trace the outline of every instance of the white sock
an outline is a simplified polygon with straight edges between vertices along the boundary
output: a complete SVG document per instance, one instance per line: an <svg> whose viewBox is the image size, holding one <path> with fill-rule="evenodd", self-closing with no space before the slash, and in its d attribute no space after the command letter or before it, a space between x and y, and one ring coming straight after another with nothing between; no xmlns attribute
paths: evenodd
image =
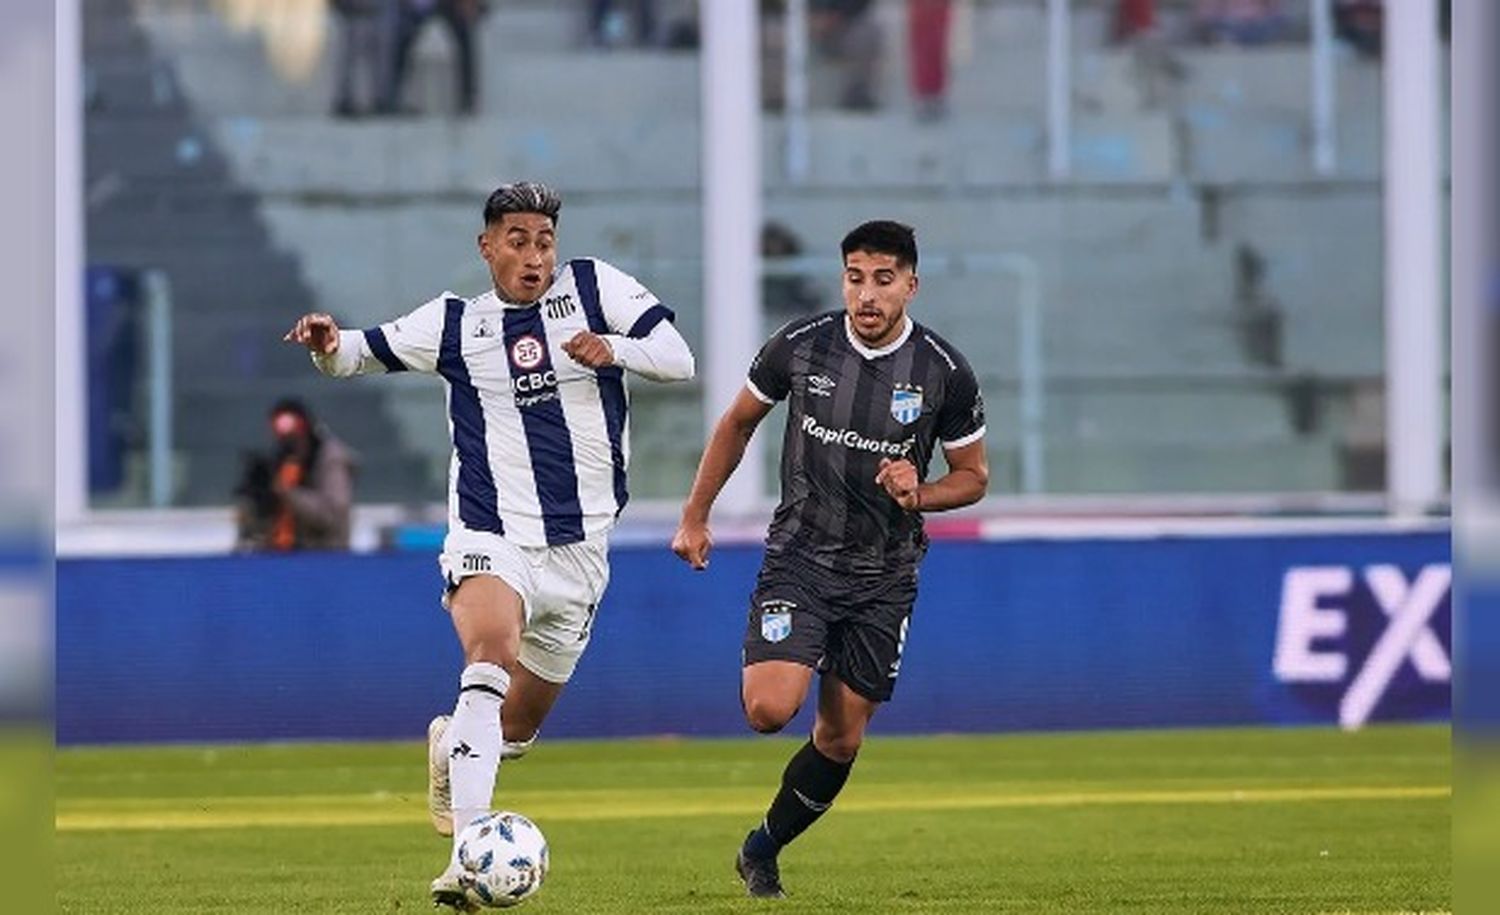
<svg viewBox="0 0 1500 915"><path fill-rule="evenodd" d="M501 737L500 711L511 678L504 669L494 663L478 662L467 666L461 676L461 688L454 712L444 737L444 748L448 755L455 839L470 822L490 812L500 758Z"/></svg>

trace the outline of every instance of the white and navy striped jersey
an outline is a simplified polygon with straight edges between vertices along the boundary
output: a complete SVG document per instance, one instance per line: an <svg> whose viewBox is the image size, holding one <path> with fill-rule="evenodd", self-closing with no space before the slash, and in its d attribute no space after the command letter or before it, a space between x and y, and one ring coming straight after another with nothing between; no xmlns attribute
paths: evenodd
<svg viewBox="0 0 1500 915"><path fill-rule="evenodd" d="M694 359L672 324L674 314L634 278L601 260L577 259L560 266L548 290L532 305L507 303L493 291L467 299L446 292L403 317L362 331L341 331L339 351L330 357L313 356L320 369L331 375L411 371L439 374L445 381L453 450L449 479L450 528L497 533L522 546L564 545L609 530L627 501L628 397L623 368L660 381L692 378ZM594 369L573 362L561 345L585 329L605 336L615 352L615 365Z"/></svg>

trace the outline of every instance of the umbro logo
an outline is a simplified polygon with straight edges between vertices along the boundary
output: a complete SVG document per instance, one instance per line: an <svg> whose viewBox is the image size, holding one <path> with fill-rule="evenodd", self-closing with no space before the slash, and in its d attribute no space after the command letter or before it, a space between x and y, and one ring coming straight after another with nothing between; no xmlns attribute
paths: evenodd
<svg viewBox="0 0 1500 915"><path fill-rule="evenodd" d="M812 375L807 378L807 391L809 395L827 397L831 397L836 384L835 380L825 375Z"/></svg>
<svg viewBox="0 0 1500 915"><path fill-rule="evenodd" d="M479 754L467 743L461 741L454 747L450 753L450 759L464 758L468 758L472 759L479 758Z"/></svg>

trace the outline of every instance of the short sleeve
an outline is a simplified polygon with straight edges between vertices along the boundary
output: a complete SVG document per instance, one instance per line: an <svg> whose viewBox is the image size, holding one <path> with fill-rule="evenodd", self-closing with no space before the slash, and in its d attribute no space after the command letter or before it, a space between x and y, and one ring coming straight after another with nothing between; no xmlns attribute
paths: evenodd
<svg viewBox="0 0 1500 915"><path fill-rule="evenodd" d="M784 328L765 343L753 361L748 374L747 383L752 393L764 403L771 404L784 400L791 391L791 372L790 368L793 345L787 338Z"/></svg>
<svg viewBox="0 0 1500 915"><path fill-rule="evenodd" d="M637 339L646 337L660 321L675 321L675 314L667 307L647 288L634 277L604 261L594 260L601 306L610 332Z"/></svg>
<svg viewBox="0 0 1500 915"><path fill-rule="evenodd" d="M389 372L414 371L431 373L435 371L437 362L446 310L446 301L457 297L445 293L404 316L363 331L365 341L370 352Z"/></svg>
<svg viewBox="0 0 1500 915"><path fill-rule="evenodd" d="M944 400L940 407L937 422L938 436L945 448L956 448L965 446L983 438L986 427L986 422L983 398L971 366L960 357L948 379Z"/></svg>

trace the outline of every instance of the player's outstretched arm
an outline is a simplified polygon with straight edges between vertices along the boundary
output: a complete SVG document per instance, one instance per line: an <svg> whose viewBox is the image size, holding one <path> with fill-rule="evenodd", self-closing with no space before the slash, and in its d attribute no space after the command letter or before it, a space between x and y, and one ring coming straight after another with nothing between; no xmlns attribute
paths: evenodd
<svg viewBox="0 0 1500 915"><path fill-rule="evenodd" d="M757 398L746 389L742 389L716 425L702 456L689 496L684 506L680 524L672 543L672 550L697 571L707 567L712 541L708 520L713 502L742 459L754 431L771 409L770 405Z"/></svg>
<svg viewBox="0 0 1500 915"><path fill-rule="evenodd" d="M322 373L335 377L347 377L359 373L362 357L360 341L356 339L349 341L345 337L359 338L360 334L341 331L333 317L324 313L310 313L301 317L282 339L287 342L305 346L311 355L314 363Z"/></svg>

